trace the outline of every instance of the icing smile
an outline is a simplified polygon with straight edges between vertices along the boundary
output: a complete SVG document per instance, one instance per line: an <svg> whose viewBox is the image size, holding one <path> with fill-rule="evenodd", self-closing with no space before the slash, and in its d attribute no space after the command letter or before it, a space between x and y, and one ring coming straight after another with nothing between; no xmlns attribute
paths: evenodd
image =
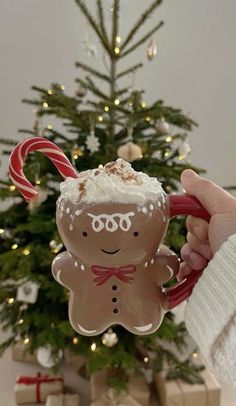
<svg viewBox="0 0 236 406"><path fill-rule="evenodd" d="M103 249L101 249L101 251L107 254L113 255L114 254L115 254L120 251L120 249L113 251L107 251Z"/></svg>

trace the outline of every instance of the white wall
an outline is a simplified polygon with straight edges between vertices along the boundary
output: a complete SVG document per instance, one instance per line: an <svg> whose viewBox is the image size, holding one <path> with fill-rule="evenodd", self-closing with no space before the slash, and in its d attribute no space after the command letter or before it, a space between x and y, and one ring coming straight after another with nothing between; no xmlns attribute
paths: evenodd
<svg viewBox="0 0 236 406"><path fill-rule="evenodd" d="M145 47L138 51L135 60L145 60L145 70L136 77L136 85L147 89L146 100L150 102L161 97L170 105L182 108L193 116L200 126L189 139L192 149L192 163L207 169L209 177L223 185L236 183L235 157L236 147L236 121L235 106L236 84L236 54L235 49L236 27L236 0L166 0L155 16L148 23L149 28L162 18L166 23L163 29L155 36L158 44L158 57L151 63L146 60ZM0 5L0 125L0 136L20 139L22 135L17 134L17 128L30 127L33 121L32 108L21 104L22 97L31 97L30 86L33 84L49 86L51 81L57 81L66 85L67 89L73 94L75 88L74 79L78 73L74 66L74 61L81 58L93 63L85 54L82 43L85 31L85 23L73 0L1 0ZM121 0L122 7L121 38L135 18L148 3L138 0ZM112 3L112 0L105 0L108 10ZM96 0L86 0L86 4L93 5ZM1 173L6 168L2 164Z"/></svg>

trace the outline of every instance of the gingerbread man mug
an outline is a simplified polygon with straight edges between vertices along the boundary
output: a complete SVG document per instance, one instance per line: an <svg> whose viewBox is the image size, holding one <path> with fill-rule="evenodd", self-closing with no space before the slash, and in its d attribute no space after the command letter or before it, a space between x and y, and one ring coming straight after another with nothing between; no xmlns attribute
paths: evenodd
<svg viewBox="0 0 236 406"><path fill-rule="evenodd" d="M16 146L10 158L9 171L12 180L27 201L35 198L37 192L24 175L22 167L24 159L28 153L35 150L40 151L49 157L65 179L60 188L61 194L57 202L56 219L59 234L67 250L56 257L52 265L52 272L56 280L70 290L69 315L71 325L80 334L90 336L98 335L114 324L120 324L132 333L142 335L153 333L158 329L166 312L188 298L202 271L195 271L189 274L184 281L167 289L162 286L175 277L179 269L179 260L176 254L161 245L166 233L170 219L178 214L193 215L209 220L209 215L195 198L185 195L166 195L157 179L136 171L123 159L108 163L104 167L77 173L61 150L53 143L41 137L36 137L24 141Z"/></svg>

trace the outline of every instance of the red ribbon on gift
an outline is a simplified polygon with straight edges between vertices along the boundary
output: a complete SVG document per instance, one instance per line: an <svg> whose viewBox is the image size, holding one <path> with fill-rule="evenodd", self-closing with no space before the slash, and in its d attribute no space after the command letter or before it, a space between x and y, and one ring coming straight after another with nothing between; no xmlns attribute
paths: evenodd
<svg viewBox="0 0 236 406"><path fill-rule="evenodd" d="M133 273L136 271L136 267L132 265L128 265L124 267L118 267L120 268L113 267L109 267L93 265L91 268L92 274L93 272L96 276L97 277L93 279L93 282L95 282L97 286L104 284L107 280L113 276L117 278L123 282L130 283L134 278L128 275Z"/></svg>
<svg viewBox="0 0 236 406"><path fill-rule="evenodd" d="M63 382L63 378L58 377L58 378L49 377L48 375L41 375L41 373L38 373L36 377L22 376L17 379L16 383L29 385L36 384L36 393L37 403L39 403L41 402L40 393L40 386L43 382L44 383L59 381Z"/></svg>

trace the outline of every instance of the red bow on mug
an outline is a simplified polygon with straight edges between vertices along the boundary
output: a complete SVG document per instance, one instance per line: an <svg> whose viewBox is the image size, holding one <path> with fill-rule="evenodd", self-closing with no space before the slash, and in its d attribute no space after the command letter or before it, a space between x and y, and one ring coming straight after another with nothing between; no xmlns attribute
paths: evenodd
<svg viewBox="0 0 236 406"><path fill-rule="evenodd" d="M93 278L93 282L95 282L97 286L99 286L103 284L113 276L117 277L117 278L123 282L131 283L131 282L134 278L128 275L133 273L136 271L136 267L132 265L129 265L122 267L117 268L113 267L107 267L94 265L91 267L91 271L98 277Z"/></svg>

